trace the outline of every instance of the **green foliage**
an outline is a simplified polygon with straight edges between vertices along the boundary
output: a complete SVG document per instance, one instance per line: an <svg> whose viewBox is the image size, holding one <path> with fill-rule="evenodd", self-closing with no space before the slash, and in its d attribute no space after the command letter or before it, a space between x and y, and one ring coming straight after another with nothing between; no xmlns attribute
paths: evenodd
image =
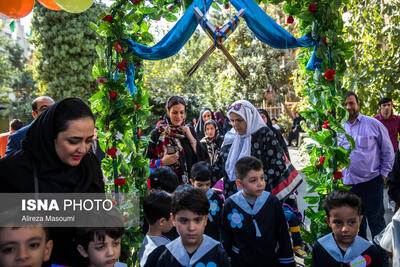
<svg viewBox="0 0 400 267"><path fill-rule="evenodd" d="M37 96L37 91L35 87L35 82L32 76L32 71L28 67L28 62L24 55L23 49L17 44L12 44L5 41L3 46L4 52L4 61L0 61L4 63L4 73L8 76L3 79L3 85L1 89L1 97L4 110L1 110L1 116L6 117L18 118L26 124L32 121L30 102Z"/></svg>
<svg viewBox="0 0 400 267"><path fill-rule="evenodd" d="M146 66L144 80L145 88L152 92L150 101L161 105L169 95L178 94L186 97L195 94L202 100L199 104L215 109L220 108L224 109L235 100L242 99L247 99L257 106L261 106L265 89L274 88L278 102L284 102L284 96L294 96L294 91L290 81L291 74L297 67L297 62L289 56L291 52L272 48L259 41L248 28L246 24L242 19L237 30L224 43L230 53L248 76L247 80L242 79L224 55L218 49L213 52L192 76L188 77L186 73L212 44L211 40L206 36L202 30L197 30L181 51L176 55L161 61L146 62ZM225 10L221 12L210 12L209 18L215 26L221 26L227 22L231 11ZM280 24L284 25L284 17L279 8L263 6L271 16L280 18ZM165 31L156 27L155 33L160 36L165 36ZM189 113L187 118L191 118Z"/></svg>
<svg viewBox="0 0 400 267"><path fill-rule="evenodd" d="M355 1L350 1L348 8L349 16L348 27L346 27L346 38L354 44L355 53L348 62L348 73L345 80L345 88L356 92L359 96L361 107L361 112L366 115L373 116L378 113L378 102L383 97L390 97L395 100L400 98L400 93L399 89L400 83L400 49L398 45L400 42L400 2L396 1L376 2L368 0L363 2ZM395 108L399 111L400 102L394 101Z"/></svg>
<svg viewBox="0 0 400 267"><path fill-rule="evenodd" d="M90 23L96 21L97 16L104 8L103 4L94 3L92 7L83 13L76 14L52 11L38 4L35 7L32 20L33 43L35 46L34 61L33 68L35 78L38 82L39 89L42 94L50 96L56 100L62 99L66 97L78 97L87 101L91 95L97 91L97 85L91 73L96 56L95 46L99 42L99 38L93 30L89 27Z"/></svg>

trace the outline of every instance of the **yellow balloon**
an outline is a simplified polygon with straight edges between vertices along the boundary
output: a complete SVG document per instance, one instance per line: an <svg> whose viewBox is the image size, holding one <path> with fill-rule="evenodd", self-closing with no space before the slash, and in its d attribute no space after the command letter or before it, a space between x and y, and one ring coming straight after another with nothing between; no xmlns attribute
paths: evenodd
<svg viewBox="0 0 400 267"><path fill-rule="evenodd" d="M72 13L79 13L83 12L92 6L93 2L93 0L55 0L56 4L60 7L65 11Z"/></svg>

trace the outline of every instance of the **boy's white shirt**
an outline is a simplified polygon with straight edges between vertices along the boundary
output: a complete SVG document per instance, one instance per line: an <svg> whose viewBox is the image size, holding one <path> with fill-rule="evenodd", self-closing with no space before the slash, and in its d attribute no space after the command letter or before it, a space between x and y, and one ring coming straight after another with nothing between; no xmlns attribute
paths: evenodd
<svg viewBox="0 0 400 267"><path fill-rule="evenodd" d="M146 235L142 244L142 247L144 244L145 248L143 252L143 255L141 255L141 260L139 257L140 266L142 267L146 264L148 256L149 256L151 252L159 246L168 244L171 241L165 237L151 236L147 234ZM137 256L140 257L140 255Z"/></svg>

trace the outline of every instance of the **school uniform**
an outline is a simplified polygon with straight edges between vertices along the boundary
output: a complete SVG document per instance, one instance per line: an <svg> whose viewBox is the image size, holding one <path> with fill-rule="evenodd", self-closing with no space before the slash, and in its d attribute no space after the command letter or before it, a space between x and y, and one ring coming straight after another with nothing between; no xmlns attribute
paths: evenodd
<svg viewBox="0 0 400 267"><path fill-rule="evenodd" d="M222 221L222 243L229 256L231 257L232 266L242 267L295 266L292 248L286 221L281 204L277 198L272 194L265 190L254 202L251 206L240 191L230 197L225 201Z"/></svg>
<svg viewBox="0 0 400 267"><path fill-rule="evenodd" d="M358 235L351 246L345 250L339 247L336 242L332 233L331 233L319 239L318 239L313 248L312 255L312 267L317 267L321 266L326 267L337 267L341 266L345 267L349 266L354 267L379 267L383 266L383 258L374 245Z"/></svg>
<svg viewBox="0 0 400 267"><path fill-rule="evenodd" d="M193 254L189 255L183 245L180 237L174 240L165 246L161 246L154 250L149 256L145 267L217 267L231 267L231 265L228 256L222 246L221 243L203 234L203 241Z"/></svg>
<svg viewBox="0 0 400 267"><path fill-rule="evenodd" d="M140 263L140 266L142 267L144 266L146 262L148 257L153 250L160 246L168 244L171 241L167 238L162 236L161 237L157 236L151 236L147 234L146 234L141 247L138 252L138 259Z"/></svg>
<svg viewBox="0 0 400 267"><path fill-rule="evenodd" d="M208 219L207 224L205 228L204 234L208 235L209 236L218 241L222 240L221 239L221 235L220 231L221 227L222 212L223 208L223 201L216 191L211 188L206 192L206 195L209 201L210 205Z"/></svg>

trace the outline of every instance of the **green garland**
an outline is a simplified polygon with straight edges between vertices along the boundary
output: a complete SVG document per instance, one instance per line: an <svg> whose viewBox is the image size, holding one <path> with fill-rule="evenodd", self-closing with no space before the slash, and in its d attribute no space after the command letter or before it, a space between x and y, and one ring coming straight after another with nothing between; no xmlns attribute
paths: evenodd
<svg viewBox="0 0 400 267"><path fill-rule="evenodd" d="M145 45L151 45L155 39L148 31L152 23L164 17L167 21L177 21L176 13L187 8L193 2L189 0L152 0L144 2L143 0L117 0L106 13L100 15L96 24L91 25L94 30L107 41L96 47L99 58L93 68L93 74L99 85L99 91L90 100L94 112L100 116L96 123L101 130L99 135L101 146L107 153L107 157L103 160L102 168L107 179L106 189L126 193L133 193L141 200L147 191L146 178L149 174L148 161L145 156L149 137L142 136L142 130L146 127L145 122L150 113L148 101L148 92L143 90L143 64L141 59L127 52L127 47L122 40L128 38ZM342 79L346 68L345 59L352 55L352 44L346 42L340 37L343 33L342 8L347 3L340 0L326 0L312 1L308 0L270 1L262 0L263 3L284 3L284 10L287 14L287 23L293 23L297 17L301 34L312 33L314 38L322 40L318 46L317 56L323 59L321 66L322 71L307 71L305 67L312 53L312 48L302 48L297 60L301 63L299 71L299 80L305 81L302 85L302 94L309 99L309 108L301 113L309 123L308 133L319 144L312 144L306 147L311 159L311 165L303 169L309 187L306 192L317 192L318 196L304 198L310 206L306 211L306 216L311 219L311 231L302 231L305 242L313 244L315 240L329 231L324 222L324 212L321 207L323 198L332 190L346 188L341 181L340 170L348 166L350 151L337 146L335 133L345 133L338 118L346 121L348 116L343 104ZM136 254L144 236L139 225L132 221L128 221L127 233L124 238L122 256L129 266L136 264ZM135 83L138 91L132 97L128 92L124 83L126 79L125 69L131 64L135 64ZM127 207L127 211L143 218L140 208ZM216 1L228 9L229 0ZM218 4L214 3L213 8L220 10ZM113 77L118 68L117 80ZM316 206L317 212L311 208ZM135 253L131 255L132 248Z"/></svg>

